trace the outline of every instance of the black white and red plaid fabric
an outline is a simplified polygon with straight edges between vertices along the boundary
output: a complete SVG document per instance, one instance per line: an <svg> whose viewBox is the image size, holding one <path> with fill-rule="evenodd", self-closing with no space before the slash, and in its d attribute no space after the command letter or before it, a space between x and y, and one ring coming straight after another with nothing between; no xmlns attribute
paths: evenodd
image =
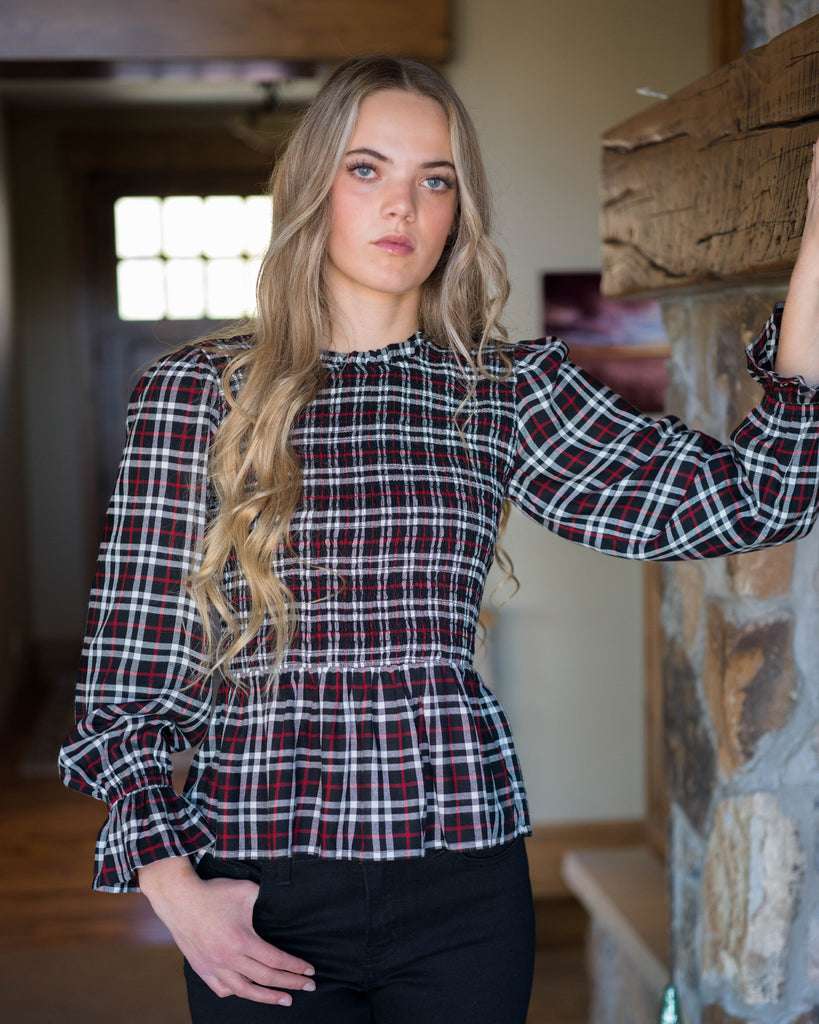
<svg viewBox="0 0 819 1024"><path fill-rule="evenodd" d="M452 357L419 335L380 350L346 355L326 352L327 385L300 418L293 439L303 465L304 500L293 522L293 551L276 565L299 600L298 629L273 698L265 693L271 646L262 639L245 649L232 667L249 688L244 693L223 685L214 706L204 687L186 685L200 666L196 613L181 584L212 507L207 484L208 446L227 409L219 377L227 356L216 347L198 346L165 358L142 379L130 406L127 443L109 512L91 601L77 705L77 722L60 755L65 783L108 802L111 814L99 837L95 887L112 891L134 890L137 867L170 854L249 858L305 853L330 858L388 859L421 855L434 848L482 848L530 831L522 780L506 718L472 666L476 623L505 496L552 530L601 551L637 558L668 559L713 556L793 539L809 531L817 510L819 415L814 389L772 373L777 327L773 317L753 346L750 365L766 391L760 406L738 427L731 445L721 445L669 418L657 422L640 414L567 362L565 346L553 339L516 347L513 374L503 381L481 380L461 437L453 420L465 386ZM170 750L201 743L184 797L172 790ZM224 576L227 591L239 612L248 606L245 581L234 565Z"/></svg>

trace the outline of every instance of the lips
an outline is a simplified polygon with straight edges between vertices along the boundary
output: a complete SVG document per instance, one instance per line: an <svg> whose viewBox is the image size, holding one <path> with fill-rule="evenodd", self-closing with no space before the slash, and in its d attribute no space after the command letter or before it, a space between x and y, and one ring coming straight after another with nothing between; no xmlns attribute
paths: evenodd
<svg viewBox="0 0 819 1024"><path fill-rule="evenodd" d="M409 255L414 251L415 245L409 237L402 235L393 234L384 236L373 243L377 247L387 252L397 255Z"/></svg>

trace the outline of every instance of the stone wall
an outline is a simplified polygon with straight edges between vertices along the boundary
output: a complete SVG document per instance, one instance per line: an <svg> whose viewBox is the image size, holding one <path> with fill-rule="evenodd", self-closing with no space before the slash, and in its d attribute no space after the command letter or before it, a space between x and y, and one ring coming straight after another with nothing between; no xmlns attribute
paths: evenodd
<svg viewBox="0 0 819 1024"><path fill-rule="evenodd" d="M594 980L589 999L589 1024L655 1024L662 996L641 975L615 936L596 918L592 916L587 941L587 955L588 973Z"/></svg>
<svg viewBox="0 0 819 1024"><path fill-rule="evenodd" d="M792 545L731 558L665 565L662 626L665 636L664 695L667 763L672 802L668 852L671 874L672 958L687 1024L806 1024L819 1020L819 855L815 838L819 816L819 694L815 685L819 660L819 532ZM785 289L771 286L699 294L664 300L664 318L673 353L666 410L723 439L758 398L759 390L746 374L744 351Z"/></svg>
<svg viewBox="0 0 819 1024"><path fill-rule="evenodd" d="M776 36L801 23L808 18L819 14L819 0L743 0L743 49L747 50L764 45Z"/></svg>

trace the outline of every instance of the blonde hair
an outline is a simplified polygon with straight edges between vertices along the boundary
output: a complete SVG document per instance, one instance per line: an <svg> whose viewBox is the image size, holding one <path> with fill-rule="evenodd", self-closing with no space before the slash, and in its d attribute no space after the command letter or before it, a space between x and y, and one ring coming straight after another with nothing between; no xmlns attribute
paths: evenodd
<svg viewBox="0 0 819 1024"><path fill-rule="evenodd" d="M490 376L483 363L487 345L494 346L509 369L503 346L509 340L499 319L510 290L503 256L489 239L490 211L489 190L474 126L459 97L440 74L420 62L372 55L347 61L330 76L296 129L275 168L270 182L273 216L271 241L263 260L257 287L257 316L250 344L229 361L222 382L231 409L215 435L210 458L210 473L219 508L206 530L197 565L186 581L204 623L206 676L219 668L238 686L229 664L251 640L261 636L271 642L279 665L291 641L297 618L293 594L272 569L277 551L290 547L290 523L302 493L301 470L290 439L294 421L321 389L324 378L319 352L330 342L330 316L324 286L325 253L331 222L331 188L353 132L361 102L375 91L398 89L436 100L447 114L458 187L456 222L437 266L422 287L419 325L433 342L451 350L465 374L467 389L461 411L474 395L479 374ZM221 583L226 568L235 559L247 581L251 606L241 612L229 604ZM243 382L239 391L233 386L237 374ZM213 625L214 612L225 626Z"/></svg>

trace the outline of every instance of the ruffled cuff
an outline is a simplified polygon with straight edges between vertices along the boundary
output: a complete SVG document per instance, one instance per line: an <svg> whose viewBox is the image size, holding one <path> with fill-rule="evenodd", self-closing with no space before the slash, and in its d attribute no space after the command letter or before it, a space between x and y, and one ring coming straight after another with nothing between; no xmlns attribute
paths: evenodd
<svg viewBox="0 0 819 1024"><path fill-rule="evenodd" d="M759 335L746 349L746 355L749 372L753 379L762 386L767 396L782 405L800 406L819 405L819 386L808 385L801 376L789 378L777 374L774 368L778 348L781 320L784 303L778 303Z"/></svg>
<svg viewBox="0 0 819 1024"><path fill-rule="evenodd" d="M98 837L93 887L97 890L111 892L138 892L137 869L158 860L173 856L200 856L215 846L215 838L201 813L168 785L130 791L111 806L109 816Z"/></svg>

